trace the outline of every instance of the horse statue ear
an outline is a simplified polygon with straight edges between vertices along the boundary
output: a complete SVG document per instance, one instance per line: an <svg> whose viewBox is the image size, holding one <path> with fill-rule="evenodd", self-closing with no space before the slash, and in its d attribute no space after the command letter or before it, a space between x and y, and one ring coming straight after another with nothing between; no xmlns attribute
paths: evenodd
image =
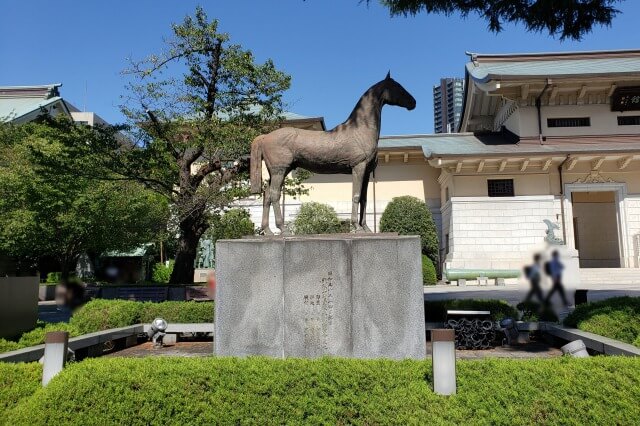
<svg viewBox="0 0 640 426"><path fill-rule="evenodd" d="M391 79L390 72L390 70L389 70L386 76L386 79Z"/></svg>

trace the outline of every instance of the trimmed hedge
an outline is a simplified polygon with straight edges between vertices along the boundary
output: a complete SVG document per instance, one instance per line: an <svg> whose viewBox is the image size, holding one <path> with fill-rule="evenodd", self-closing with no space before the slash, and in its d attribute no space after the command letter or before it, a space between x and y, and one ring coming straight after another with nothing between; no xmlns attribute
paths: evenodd
<svg viewBox="0 0 640 426"><path fill-rule="evenodd" d="M97 299L89 302L76 311L71 318L70 324L78 328L82 334L113 328L123 327L140 323L148 323L157 317L161 317L170 323L198 323L213 322L213 302L188 302L170 301L158 303L150 302L139 302L123 300L111 300Z"/></svg>
<svg viewBox="0 0 640 426"><path fill-rule="evenodd" d="M492 299L446 299L448 300L424 301L425 313L425 318L426 322L440 322L445 321L447 310L487 310L491 312L491 318L494 320L500 320L504 318L509 317L516 319L519 318L518 311L505 301Z"/></svg>
<svg viewBox="0 0 640 426"><path fill-rule="evenodd" d="M565 319L564 324L568 326L625 342L640 347L640 297L616 297L597 302L577 306L575 310Z"/></svg>
<svg viewBox="0 0 640 426"><path fill-rule="evenodd" d="M640 359L621 357L594 357L587 359L562 358L530 360L493 359L457 362L458 394L450 397L436 396L431 389L432 371L430 361L355 360L323 358L318 360L249 358L194 358L92 359L71 365L32 397L21 402L5 416L7 423L37 425L62 424L125 424L136 425L159 424L479 424L506 425L557 424L637 424L640 414Z"/></svg>
<svg viewBox="0 0 640 426"><path fill-rule="evenodd" d="M6 411L13 408L18 403L24 399L32 396L37 389L41 387L42 373L42 366L38 363L4 363L0 362L0 421L5 420L9 423L13 423L11 417L6 416Z"/></svg>
<svg viewBox="0 0 640 426"><path fill-rule="evenodd" d="M71 337L75 337L82 334L78 328L73 325L65 323L45 323L41 321L38 321L36 328L23 334L17 342L3 339L0 339L0 353L11 351L37 345L43 344L44 342L46 333L54 331L68 331Z"/></svg>
<svg viewBox="0 0 640 426"><path fill-rule="evenodd" d="M432 261L426 255L422 255L422 267L423 285L433 285L437 284L437 276L435 267Z"/></svg>

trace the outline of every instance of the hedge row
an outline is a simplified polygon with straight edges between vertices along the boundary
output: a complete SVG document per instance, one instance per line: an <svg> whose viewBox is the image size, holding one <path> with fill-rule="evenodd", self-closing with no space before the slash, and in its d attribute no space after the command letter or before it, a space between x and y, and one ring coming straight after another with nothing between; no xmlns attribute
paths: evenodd
<svg viewBox="0 0 640 426"><path fill-rule="evenodd" d="M213 316L214 302L186 302L170 301L158 303L150 302L140 302L121 300L111 300L97 299L87 303L75 312L70 320L70 324L76 326L83 334L108 329L122 327L139 323L150 323L154 318L161 317L170 323L204 323L213 322Z"/></svg>
<svg viewBox="0 0 640 426"><path fill-rule="evenodd" d="M213 302L187 302L169 301L159 303L96 299L79 308L72 316L69 324L64 323L46 324L40 321L34 330L23 334L18 342L0 339L0 353L19 349L44 343L46 333L52 331L68 331L71 337L108 329L128 326L140 323L150 323L154 318L161 317L171 323L204 323L213 322Z"/></svg>
<svg viewBox="0 0 640 426"><path fill-rule="evenodd" d="M640 347L640 297L618 297L596 302L577 306L575 310L564 321L565 325L625 342Z"/></svg>
<svg viewBox="0 0 640 426"><path fill-rule="evenodd" d="M92 359L73 364L32 397L23 400L4 417L7 423L37 425L60 424L124 424L137 425L160 424L478 424L507 425L554 424L637 424L640 414L640 359L620 357L566 358L527 360L500 359L458 362L458 394L451 397L436 396L431 389L431 365L429 361L351 360L326 358L317 360L248 358L199 358L159 358L137 359L112 358Z"/></svg>
<svg viewBox="0 0 640 426"><path fill-rule="evenodd" d="M0 422L6 419L9 424L10 417L5 416L6 411L14 407L19 402L26 398L31 397L37 389L41 386L42 372L42 366L38 363L4 363L0 362Z"/></svg>
<svg viewBox="0 0 640 426"><path fill-rule="evenodd" d="M491 318L494 320L500 320L507 317L518 318L518 311L505 301L492 299L482 300L484 299L454 299L456 300L446 299L448 300L424 301L425 311L425 318L426 322L441 322L446 320L446 310L486 310L491 312Z"/></svg>

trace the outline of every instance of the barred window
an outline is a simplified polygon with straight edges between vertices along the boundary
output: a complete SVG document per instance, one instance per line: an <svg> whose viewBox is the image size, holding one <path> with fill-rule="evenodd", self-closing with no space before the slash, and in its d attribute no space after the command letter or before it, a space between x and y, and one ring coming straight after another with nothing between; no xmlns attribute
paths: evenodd
<svg viewBox="0 0 640 426"><path fill-rule="evenodd" d="M617 117L618 125L640 125L640 116L619 116Z"/></svg>
<svg viewBox="0 0 640 426"><path fill-rule="evenodd" d="M562 127L590 127L590 117L578 117L576 118L547 118L547 127L551 128Z"/></svg>
<svg viewBox="0 0 640 426"><path fill-rule="evenodd" d="M488 187L488 197L510 197L514 196L514 186L513 179L487 179Z"/></svg>

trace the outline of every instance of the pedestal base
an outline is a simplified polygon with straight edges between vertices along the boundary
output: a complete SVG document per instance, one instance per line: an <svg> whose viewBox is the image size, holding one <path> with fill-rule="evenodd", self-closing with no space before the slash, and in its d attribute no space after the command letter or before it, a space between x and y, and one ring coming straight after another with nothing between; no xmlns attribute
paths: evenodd
<svg viewBox="0 0 640 426"><path fill-rule="evenodd" d="M218 241L216 249L217 259L217 280L215 334L217 355L230 356L265 355L275 357L306 357L333 356L362 358L423 359L425 355L425 341L423 291L419 237L391 236L372 234L341 234L306 237L262 238Z"/></svg>

